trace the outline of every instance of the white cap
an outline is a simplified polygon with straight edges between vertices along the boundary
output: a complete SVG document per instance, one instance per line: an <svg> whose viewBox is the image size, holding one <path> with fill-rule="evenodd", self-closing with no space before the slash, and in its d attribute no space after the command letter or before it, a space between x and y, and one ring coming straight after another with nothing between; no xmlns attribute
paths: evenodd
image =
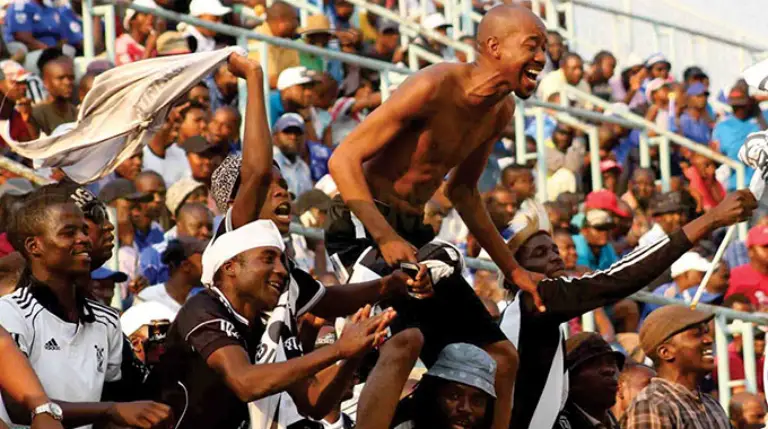
<svg viewBox="0 0 768 429"><path fill-rule="evenodd" d="M306 67L300 66L285 69L279 74L277 85L277 89L281 91L290 87L297 85L302 85L313 81L313 75L308 71Z"/></svg>
<svg viewBox="0 0 768 429"><path fill-rule="evenodd" d="M443 27L451 27L452 25L448 23L443 14L439 13L435 13L428 15L422 19L422 25L426 28L433 30Z"/></svg>
<svg viewBox="0 0 768 429"><path fill-rule="evenodd" d="M132 306L121 315L120 322L123 333L127 336L129 336L138 330L144 325L150 324L152 320L159 320L166 319L172 322L176 318L176 313L164 305L154 301L147 301Z"/></svg>
<svg viewBox="0 0 768 429"><path fill-rule="evenodd" d="M689 271L694 271L705 272L709 270L711 263L697 252L687 252L671 265L671 276L673 279Z"/></svg>
<svg viewBox="0 0 768 429"><path fill-rule="evenodd" d="M139 12L133 9L127 9L122 23L125 30L128 31L130 22L134 16ZM152 0L135 0L131 3L133 4L150 8L156 8L159 6Z"/></svg>
<svg viewBox="0 0 768 429"><path fill-rule="evenodd" d="M192 0L189 7L190 15L197 17L204 15L221 16L231 13L232 9L221 4L220 0Z"/></svg>
<svg viewBox="0 0 768 429"><path fill-rule="evenodd" d="M627 69L639 65L644 65L644 61L642 57L638 54L634 52L630 53L626 60L624 65L623 68Z"/></svg>

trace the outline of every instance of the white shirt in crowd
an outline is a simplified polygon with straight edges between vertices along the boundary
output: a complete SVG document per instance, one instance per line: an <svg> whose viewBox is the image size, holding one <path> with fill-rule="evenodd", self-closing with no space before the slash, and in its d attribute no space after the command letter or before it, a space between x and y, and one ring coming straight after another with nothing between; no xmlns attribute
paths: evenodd
<svg viewBox="0 0 768 429"><path fill-rule="evenodd" d="M73 402L100 402L104 383L120 380L122 358L123 336L117 311L111 308L87 299L80 311L85 317L78 323L65 322L49 309L50 304L43 305L29 287L23 287L10 294L0 298L0 324L9 332L21 351L27 356L44 389L50 397ZM11 421L8 415L0 397L0 420Z"/></svg>
<svg viewBox="0 0 768 429"><path fill-rule="evenodd" d="M186 36L192 36L196 40L197 44L195 52L210 52L216 50L216 43L213 38L207 37L200 33L193 25L184 24L183 34Z"/></svg>
<svg viewBox="0 0 768 429"><path fill-rule="evenodd" d="M309 167L304 160L297 156L294 162L291 162L277 147L273 147L273 156L281 171L282 175L285 179L287 183L289 191L297 197L306 192L313 189L314 185L311 177L311 173Z"/></svg>
<svg viewBox="0 0 768 429"><path fill-rule="evenodd" d="M180 311L182 304L178 303L175 299L168 294L164 283L160 283L143 289L138 295L139 299L144 302L157 302L163 305L176 314Z"/></svg>
<svg viewBox="0 0 768 429"><path fill-rule="evenodd" d="M153 153L149 146L143 147L143 170L151 170L160 174L165 181L166 186L170 186L182 178L191 176L191 170L186 156L186 152L174 143L167 148L165 158L162 158Z"/></svg>

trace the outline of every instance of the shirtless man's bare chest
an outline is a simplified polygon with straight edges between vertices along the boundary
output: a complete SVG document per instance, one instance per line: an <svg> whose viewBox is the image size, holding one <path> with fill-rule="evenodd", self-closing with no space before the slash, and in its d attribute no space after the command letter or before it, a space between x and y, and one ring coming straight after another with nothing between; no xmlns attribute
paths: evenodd
<svg viewBox="0 0 768 429"><path fill-rule="evenodd" d="M424 103L419 116L415 118L378 154L365 164L366 178L374 198L405 211L421 212L424 205L434 194L450 170L466 159L470 154L483 147L491 148L502 130L511 119L514 105L509 96L492 105L478 105L471 102L460 76L449 74L433 98Z"/></svg>

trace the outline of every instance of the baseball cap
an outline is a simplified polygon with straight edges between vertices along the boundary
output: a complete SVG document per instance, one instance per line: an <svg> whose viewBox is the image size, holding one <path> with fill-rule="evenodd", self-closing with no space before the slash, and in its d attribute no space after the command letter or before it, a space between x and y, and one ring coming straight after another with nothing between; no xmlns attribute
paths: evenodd
<svg viewBox="0 0 768 429"><path fill-rule="evenodd" d="M621 208L618 204L618 198L613 192L604 189L604 190L593 191L587 195L585 202L585 207L587 210L594 209L599 209L611 212L621 217L630 217L631 213ZM601 164L601 171L602 169L602 162Z"/></svg>
<svg viewBox="0 0 768 429"><path fill-rule="evenodd" d="M212 144L203 136L197 135L198 136L193 136L187 139L182 143L178 145L188 153L202 154L208 152L213 153L217 153L223 150L222 149L221 146Z"/></svg>
<svg viewBox="0 0 768 429"><path fill-rule="evenodd" d="M379 33L394 32L399 33L399 24L393 21L385 19L381 19L377 27Z"/></svg>
<svg viewBox="0 0 768 429"><path fill-rule="evenodd" d="M124 18L122 22L123 28L127 31L129 31L129 26L131 21L135 16L138 12L135 10L130 8L126 10ZM157 4L152 0L133 0L131 3L135 5L143 6L149 8L158 8Z"/></svg>
<svg viewBox="0 0 768 429"><path fill-rule="evenodd" d="M314 79L314 73L309 71L305 66L298 66L296 67L291 67L284 70L279 74L277 85L277 89L281 91L293 86L306 84L312 82Z"/></svg>
<svg viewBox="0 0 768 429"><path fill-rule="evenodd" d="M602 228L611 228L615 226L615 221L613 215L609 212L604 210L598 209L591 209L586 212L585 221L585 227L591 227L599 229Z"/></svg>
<svg viewBox="0 0 768 429"><path fill-rule="evenodd" d="M303 134L305 130L305 121L299 114L295 113L285 113L276 121L273 127L273 132L282 132L289 128L299 128Z"/></svg>
<svg viewBox="0 0 768 429"><path fill-rule="evenodd" d="M613 160L609 159L600 162L600 172L604 172L608 171L612 169L617 169L619 173L620 174L621 174L622 168L620 164Z"/></svg>
<svg viewBox="0 0 768 429"><path fill-rule="evenodd" d="M656 64L659 63L664 63L669 67L671 67L671 64L662 53L654 53L646 59L645 64L646 67L651 67Z"/></svg>
<svg viewBox="0 0 768 429"><path fill-rule="evenodd" d="M734 106L744 106L750 104L750 99L748 95L745 91L740 88L735 87L730 90L728 96L727 101L729 105Z"/></svg>
<svg viewBox="0 0 768 429"><path fill-rule="evenodd" d="M126 336L129 336L145 325L149 325L154 320L161 320L166 319L172 322L177 314L164 305L154 301L146 301L132 306L121 315L120 320L121 329Z"/></svg>
<svg viewBox="0 0 768 429"><path fill-rule="evenodd" d="M229 202L233 196L234 190L238 182L242 161L242 153L235 153L226 157L221 164L213 173L211 179L211 192L219 212L224 213L227 211Z"/></svg>
<svg viewBox="0 0 768 429"><path fill-rule="evenodd" d="M709 93L705 86L701 83L700 82L696 82L692 84L691 84L686 91L687 96L691 96L708 95Z"/></svg>
<svg viewBox="0 0 768 429"><path fill-rule="evenodd" d="M714 314L708 313L698 310L694 310L686 306L676 305L666 305L650 313L643 323L639 333L640 342L644 352L647 356L652 358L656 356L656 348L675 335L702 323L707 322L713 318Z"/></svg>
<svg viewBox="0 0 768 429"><path fill-rule="evenodd" d="M443 14L439 13L433 13L426 16L422 21L422 25L426 28L433 30L437 29L442 28L452 27L452 24L448 23Z"/></svg>
<svg viewBox="0 0 768 429"><path fill-rule="evenodd" d="M684 254L673 263L670 268L671 276L673 279L689 271L707 272L711 268L711 263L697 252L689 251Z"/></svg>
<svg viewBox="0 0 768 429"><path fill-rule="evenodd" d="M646 86L645 95L648 100L651 100L653 93L661 88L668 83L664 79L658 78L653 78Z"/></svg>
<svg viewBox="0 0 768 429"><path fill-rule="evenodd" d="M166 194L166 206L171 214L175 215L177 211L181 206L187 197L194 191L205 186L203 183L197 181L191 177L184 177L170 186Z"/></svg>
<svg viewBox="0 0 768 429"><path fill-rule="evenodd" d="M10 178L5 181L0 187L0 196L6 195L19 196L23 196L28 194L34 191L35 189L34 185L27 179L23 178Z"/></svg>
<svg viewBox="0 0 768 429"><path fill-rule="evenodd" d="M496 363L490 355L478 347L467 343L456 343L447 345L439 354L437 360L425 375L434 377L474 387L486 393L496 399L496 393L494 388L496 368Z"/></svg>
<svg viewBox="0 0 768 429"><path fill-rule="evenodd" d="M656 195L651 201L649 205L650 215L655 216L668 213L681 213L687 211L682 201L681 194L675 191Z"/></svg>
<svg viewBox="0 0 768 429"><path fill-rule="evenodd" d="M150 194L138 191L132 181L123 178L119 178L110 182L102 188L99 194L99 199L108 204L117 199L124 199L132 201L145 202L151 201L154 197Z"/></svg>
<svg viewBox="0 0 768 429"><path fill-rule="evenodd" d="M163 56L168 55L187 54L191 52L187 38L183 33L174 31L166 31L157 38L156 47L158 55Z"/></svg>
<svg viewBox="0 0 768 429"><path fill-rule="evenodd" d="M124 282L128 280L128 276L124 273L119 271L115 271L105 267L101 267L91 272L91 278L95 280L104 280L108 279L113 280L116 282Z"/></svg>
<svg viewBox="0 0 768 429"><path fill-rule="evenodd" d="M747 237L746 244L747 247L760 246L764 246L768 245L768 226L762 226L758 225L749 230Z"/></svg>
<svg viewBox="0 0 768 429"><path fill-rule="evenodd" d="M190 15L197 17L204 15L221 16L231 13L232 9L223 5L219 0L192 0L189 6Z"/></svg>
<svg viewBox="0 0 768 429"><path fill-rule="evenodd" d="M620 370L623 366L626 357L621 353L613 350L609 344L599 334L592 332L580 332L568 338L566 342L566 349L565 366L568 371L572 371L579 366L591 359L605 355L614 355Z"/></svg>

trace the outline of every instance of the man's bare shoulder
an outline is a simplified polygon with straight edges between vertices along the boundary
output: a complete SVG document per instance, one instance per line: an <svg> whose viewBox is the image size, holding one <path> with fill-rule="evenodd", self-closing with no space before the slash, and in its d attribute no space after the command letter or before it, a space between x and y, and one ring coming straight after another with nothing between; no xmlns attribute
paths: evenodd
<svg viewBox="0 0 768 429"><path fill-rule="evenodd" d="M451 63L445 62L432 65L421 70L412 76L410 80L417 81L421 84L426 85L432 91L448 88L452 88L461 87L465 81L465 77L469 76L469 66L462 63Z"/></svg>

